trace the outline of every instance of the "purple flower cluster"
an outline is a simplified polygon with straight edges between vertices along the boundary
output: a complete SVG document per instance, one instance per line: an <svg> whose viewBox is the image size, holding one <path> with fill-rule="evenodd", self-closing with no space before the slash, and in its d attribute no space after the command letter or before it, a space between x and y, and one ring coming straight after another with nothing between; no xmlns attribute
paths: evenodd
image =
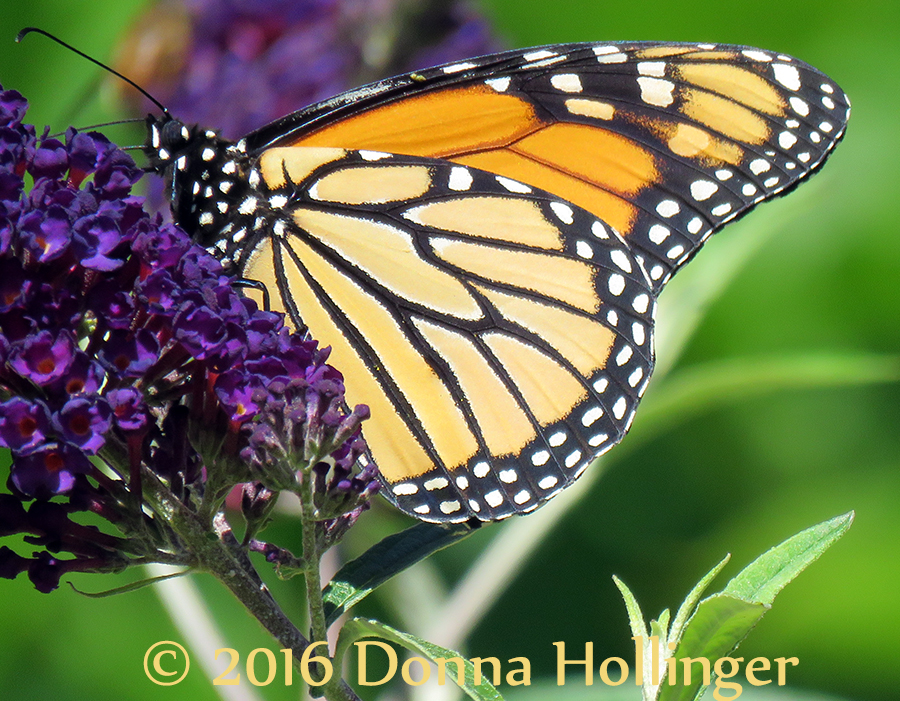
<svg viewBox="0 0 900 701"><path fill-rule="evenodd" d="M190 562L189 553L173 555L171 533L147 540L151 507L143 501L142 479L156 480L191 509L215 513L231 486L253 480L271 489L293 488L295 472L263 451L258 435L278 436L278 430L302 436L308 455L328 456L348 471L364 449L358 426L365 411L344 412L342 377L325 363L328 352L288 331L280 315L258 310L255 303L237 293L217 260L195 244L181 230L145 213L130 188L143 174L128 156L101 135L67 131L64 143L22 123L28 104L18 92L0 90L0 445L13 451L7 495L0 495L0 536L24 532L29 542L48 548L30 560L0 547L0 576L14 576L25 570L42 592L56 588L60 574L76 570L105 571L143 560ZM115 538L72 522L67 514L90 509L115 524L127 539ZM344 492L372 494L367 471L365 489L349 483ZM285 424L284 407L291 406L290 418L306 424ZM73 553L77 559L62 561L50 553ZM52 505L53 527L46 514ZM37 499L26 512L22 504Z"/></svg>
<svg viewBox="0 0 900 701"><path fill-rule="evenodd" d="M32 126L21 123L28 105L18 92L0 92L0 310L0 383L5 401L0 404L0 445L11 449L15 457L11 472L11 485L21 496L45 498L72 490L77 476L87 474L93 469L88 457L98 454L119 413L139 427L146 424L146 410L135 404L134 412L122 411L128 395L111 392L131 383L122 380L136 377L123 349L114 359L107 354L114 347L97 348L106 333L118 340L128 333L130 314L123 313L123 303L135 309L131 298L116 299L117 281L130 266L132 277L140 269L126 264L129 244L149 229L138 199L129 196L130 186L142 176L129 157L100 136L67 132L66 143L45 136L38 139ZM33 178L33 188L25 193L25 177ZM90 175L83 189L77 187Z"/></svg>

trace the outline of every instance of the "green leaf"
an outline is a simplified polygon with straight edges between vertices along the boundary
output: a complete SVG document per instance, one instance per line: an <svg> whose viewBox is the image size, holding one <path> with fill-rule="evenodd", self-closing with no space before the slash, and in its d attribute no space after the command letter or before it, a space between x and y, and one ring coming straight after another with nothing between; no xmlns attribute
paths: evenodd
<svg viewBox="0 0 900 701"><path fill-rule="evenodd" d="M729 582L724 591L701 601L687 622L675 655L678 680L671 686L666 682L659 690L658 701L693 701L703 690L702 678L695 673L690 685L683 685L681 659L688 658L706 658L712 668L719 659L734 650L770 607L776 595L782 589L848 530L853 520L853 511L805 530L764 553ZM706 576L691 593L676 618L676 624L689 601L702 590L724 565L724 560Z"/></svg>
<svg viewBox="0 0 900 701"><path fill-rule="evenodd" d="M637 600L630 590L615 574L613 580L623 597L625 603L633 639L637 638L643 642L642 648L643 652L643 667L644 671L642 683L642 697L646 700L653 698L654 690L650 681L650 671L652 662L651 643L648 632L648 628Z"/></svg>
<svg viewBox="0 0 900 701"><path fill-rule="evenodd" d="M781 590L848 530L854 518L852 511L807 529L792 537L763 554L731 580L722 593L750 602L770 604Z"/></svg>
<svg viewBox="0 0 900 701"><path fill-rule="evenodd" d="M710 572L705 575L691 591L679 608L669 633L669 641L679 642L683 631L684 626L695 609L700 598L706 590L711 582L722 570L730 559L730 555L726 555Z"/></svg>
<svg viewBox="0 0 900 701"><path fill-rule="evenodd" d="M420 523L399 533L388 536L354 560L344 565L323 590L323 597L325 605L326 623L330 626L342 614L392 577L437 551L456 543L472 534L475 529L465 524L443 525L428 523Z"/></svg>
<svg viewBox="0 0 900 701"><path fill-rule="evenodd" d="M640 607L634 595L630 590L617 576L613 575L613 580L622 595L624 599L629 619L632 636L637 637L647 637L647 627Z"/></svg>
<svg viewBox="0 0 900 701"><path fill-rule="evenodd" d="M344 657L354 642L366 637L377 637L397 644L434 662L440 659L449 660L455 657L463 660L464 679L460 687L468 696L477 701L503 701L502 696L484 677L478 685L474 683L475 668L472 662L453 650L439 646L407 633L395 629L378 621L368 619L356 618L344 624L339 636L335 654L335 668L340 669ZM456 683L456 664L448 664L446 684Z"/></svg>
<svg viewBox="0 0 900 701"><path fill-rule="evenodd" d="M677 676L676 683L671 685L668 679L660 686L658 701L692 701L705 687L699 664L693 665L691 683L686 686L683 682L683 669L680 661L685 658L705 658L712 669L717 660L726 655L740 643L770 607L766 604L749 602L723 594L716 594L702 601L688 622L674 656Z"/></svg>

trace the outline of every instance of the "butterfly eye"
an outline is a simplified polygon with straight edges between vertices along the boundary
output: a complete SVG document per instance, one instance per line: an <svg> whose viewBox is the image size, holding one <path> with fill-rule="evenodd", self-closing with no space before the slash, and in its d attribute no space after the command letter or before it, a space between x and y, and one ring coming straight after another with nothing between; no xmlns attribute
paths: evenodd
<svg viewBox="0 0 900 701"><path fill-rule="evenodd" d="M163 124L160 135L160 146L171 153L179 150L188 144L191 136L191 131L187 127L177 120L169 120Z"/></svg>

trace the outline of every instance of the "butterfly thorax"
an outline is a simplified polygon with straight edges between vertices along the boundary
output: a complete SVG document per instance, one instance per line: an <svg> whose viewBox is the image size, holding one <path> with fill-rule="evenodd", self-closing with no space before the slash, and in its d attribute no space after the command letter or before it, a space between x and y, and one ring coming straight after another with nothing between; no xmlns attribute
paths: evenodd
<svg viewBox="0 0 900 701"><path fill-rule="evenodd" d="M245 233L260 228L257 221L262 213L257 209L250 211L241 204L254 199L255 189L249 176L251 170L250 159L241 146L223 138L215 132L196 125L189 126L166 114L161 117L148 116L148 140L144 148L150 163L146 170L162 176L166 183L166 193L175 221L198 243L222 260L226 267L238 270L242 267L241 255L246 248Z"/></svg>

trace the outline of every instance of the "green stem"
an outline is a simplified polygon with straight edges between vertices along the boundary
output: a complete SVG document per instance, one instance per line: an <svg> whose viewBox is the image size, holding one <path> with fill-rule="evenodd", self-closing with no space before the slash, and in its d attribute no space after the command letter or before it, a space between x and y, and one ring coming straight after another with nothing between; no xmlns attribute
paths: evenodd
<svg viewBox="0 0 900 701"><path fill-rule="evenodd" d="M151 470L144 470L145 498L166 521L195 559L197 568L209 572L225 585L263 626L283 647L291 650L294 657L298 662L309 645L308 641L283 612L249 562L237 555L234 547L236 543L224 519L216 519L217 537L212 537L203 519L178 500Z"/></svg>
<svg viewBox="0 0 900 701"><path fill-rule="evenodd" d="M327 641L327 630L319 567L321 555L316 538L317 515L314 501L312 471L308 469L303 471L299 488L301 503L302 537L304 567L303 572L307 593L307 598L310 617L311 637L313 641ZM340 670L334 670L331 680L322 687L323 695L329 699L342 699L334 694L339 687Z"/></svg>
<svg viewBox="0 0 900 701"><path fill-rule="evenodd" d="M298 666L310 643L285 614L260 578L246 552L235 537L223 513L216 514L213 519L214 534L210 532L208 518L193 511L179 500L153 472L144 469L144 498L175 533L184 551L190 553L193 560L190 564L213 575L227 587L283 648L290 649ZM304 573L309 601L313 640L327 640L327 630L318 564L320 559L316 537L316 515L310 478L305 478L301 490L303 501L303 521ZM328 701L359 701L357 695L341 678L341 670L335 669L330 680L320 688Z"/></svg>

